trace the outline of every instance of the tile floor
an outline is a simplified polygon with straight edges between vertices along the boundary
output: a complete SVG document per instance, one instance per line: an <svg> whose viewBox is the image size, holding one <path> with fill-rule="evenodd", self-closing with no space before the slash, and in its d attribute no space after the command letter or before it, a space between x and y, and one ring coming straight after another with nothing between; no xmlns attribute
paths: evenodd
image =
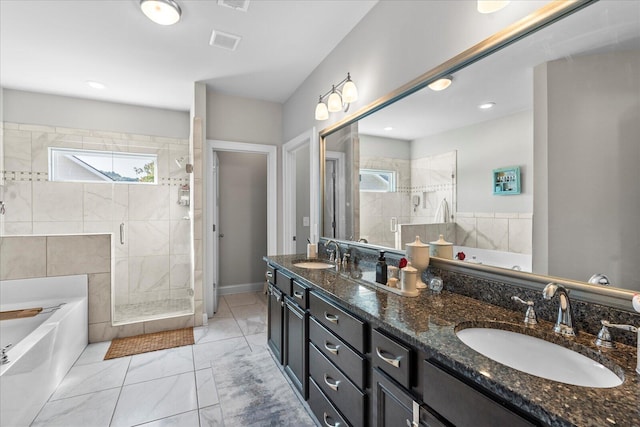
<svg viewBox="0 0 640 427"><path fill-rule="evenodd" d="M92 344L88 346L33 422L31 426L100 427L144 426L149 427L261 426L316 426L306 408L266 348L266 296L260 292L222 296L217 314L206 327L194 328L195 345L103 361L110 342Z"/></svg>

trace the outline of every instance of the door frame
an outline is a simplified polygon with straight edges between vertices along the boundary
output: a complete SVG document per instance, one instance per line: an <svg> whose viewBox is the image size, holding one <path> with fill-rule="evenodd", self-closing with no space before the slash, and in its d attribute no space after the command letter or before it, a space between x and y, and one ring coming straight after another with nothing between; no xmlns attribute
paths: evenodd
<svg viewBox="0 0 640 427"><path fill-rule="evenodd" d="M218 140L211 140L207 139L204 144L205 154L204 193L203 198L205 202L203 207L204 223L204 264L203 279L205 309L209 317L213 316L214 304L214 289L212 279L214 275L213 268L213 263L210 257L213 256L213 225L212 214L214 207L210 189L213 184L212 168L213 158L213 151L220 152L230 152L260 154L266 155L267 163L267 251L267 255L277 255L277 146L269 145Z"/></svg>
<svg viewBox="0 0 640 427"><path fill-rule="evenodd" d="M346 202L345 187L346 183L345 178L345 155L343 152L325 151L325 160L331 160L336 162L336 181L337 179L336 193L337 205L335 214L337 218L336 228L340 231L345 230L346 226L346 213L345 208ZM344 236L345 241L349 236Z"/></svg>
<svg viewBox="0 0 640 427"><path fill-rule="evenodd" d="M310 188L309 187L310 207L310 239L312 243L316 243L318 238L319 198L320 187L319 160L319 137L315 127L313 127L284 144L282 153L283 185L283 203L282 207L283 217L283 254L296 254L296 245L292 237L296 235L296 159L295 152L308 143L310 153L309 160Z"/></svg>

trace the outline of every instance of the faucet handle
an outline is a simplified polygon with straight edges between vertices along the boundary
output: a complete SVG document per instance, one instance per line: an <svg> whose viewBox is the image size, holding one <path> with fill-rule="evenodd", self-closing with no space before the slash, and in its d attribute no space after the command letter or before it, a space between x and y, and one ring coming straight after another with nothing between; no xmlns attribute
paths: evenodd
<svg viewBox="0 0 640 427"><path fill-rule="evenodd" d="M513 296L510 298L514 301L519 302L528 306L527 310L525 314L524 323L527 325L535 325L538 323L536 314L534 308L534 302L530 300L526 301L522 299L517 296Z"/></svg>
<svg viewBox="0 0 640 427"><path fill-rule="evenodd" d="M595 343L598 347L611 348L615 347L608 328L612 327L613 328L624 330L630 332L637 333L639 329L634 326L623 324L613 324L605 320L601 320L602 327L595 341Z"/></svg>

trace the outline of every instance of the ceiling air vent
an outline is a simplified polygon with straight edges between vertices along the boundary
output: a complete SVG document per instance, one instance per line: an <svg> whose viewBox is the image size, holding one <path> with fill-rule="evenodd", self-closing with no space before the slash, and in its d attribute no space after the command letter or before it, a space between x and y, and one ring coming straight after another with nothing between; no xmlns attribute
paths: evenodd
<svg viewBox="0 0 640 427"><path fill-rule="evenodd" d="M236 10L245 12L247 11L249 6L250 0L218 0L217 4L221 6L232 8Z"/></svg>
<svg viewBox="0 0 640 427"><path fill-rule="evenodd" d="M209 44L217 47L233 51L235 51L242 37L232 34L223 32L217 30L213 30Z"/></svg>

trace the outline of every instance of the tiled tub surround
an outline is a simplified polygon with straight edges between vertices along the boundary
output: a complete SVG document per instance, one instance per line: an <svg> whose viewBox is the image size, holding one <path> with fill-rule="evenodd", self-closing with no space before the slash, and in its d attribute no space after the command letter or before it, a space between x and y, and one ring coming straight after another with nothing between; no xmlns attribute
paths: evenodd
<svg viewBox="0 0 640 427"><path fill-rule="evenodd" d="M99 342L116 338L193 326L197 320L194 314L113 327L111 313L111 294L112 236L108 234L97 234L95 235L48 236L8 236L0 237L0 280L20 279L84 274L88 275L88 302L89 342Z"/></svg>
<svg viewBox="0 0 640 427"><path fill-rule="evenodd" d="M86 233L113 233L119 237L120 224L124 224L125 239L123 245L118 238L114 242L114 301L117 315L114 321L125 323L134 320L129 313L135 312L153 315L163 306L180 306L180 310L174 314L192 312L191 259L191 231L189 208L177 204L179 186L189 183L189 176L173 160L189 156L189 140L101 131L8 123L4 123L4 169L0 173L5 179L4 196L6 215L0 215L0 235L40 235ZM158 185L58 182L48 182L48 147L59 147L106 151L117 151L158 154ZM165 304L166 300L177 300L183 304ZM152 306L152 301L160 301L156 310ZM195 300L203 300L197 294Z"/></svg>
<svg viewBox="0 0 640 427"><path fill-rule="evenodd" d="M525 254L532 254L532 213L480 212L456 212L456 230L455 243L461 246Z"/></svg>
<svg viewBox="0 0 640 427"><path fill-rule="evenodd" d="M380 327L404 340L473 383L510 402L546 424L554 426L571 426L638 425L640 414L639 376L635 372L636 355L635 340L632 346L619 344L616 349L600 352L593 343L594 336L585 332L583 322L591 322L591 318L585 316L593 310L615 322L624 321L637 325L640 321L640 315L619 312L590 304L575 309L579 332L578 337L571 341L555 336L551 331L557 310L557 301L538 304L540 324L534 330L548 339L570 347L579 347L597 358L604 354L606 364L613 363L621 368L624 379L623 385L609 389L596 389L567 385L525 374L497 363L469 349L455 335L456 326L463 323L483 325L489 322L506 323L508 328L526 332L522 325L524 309L509 304L513 311L456 293L462 285L476 287L478 280L461 274L436 271L445 277L445 290L437 295L423 289L419 297L405 298L347 278L346 274L328 270L308 270L292 265L301 255L267 257L268 262L299 277L304 283L338 301L347 308L376 327ZM475 292L480 294L495 286L502 297L489 300L502 305L513 293L528 297L535 297L505 283L484 281L486 286ZM351 248L360 269L370 269L372 264L367 262L371 255L360 257L357 249ZM616 342L622 334L615 334Z"/></svg>

